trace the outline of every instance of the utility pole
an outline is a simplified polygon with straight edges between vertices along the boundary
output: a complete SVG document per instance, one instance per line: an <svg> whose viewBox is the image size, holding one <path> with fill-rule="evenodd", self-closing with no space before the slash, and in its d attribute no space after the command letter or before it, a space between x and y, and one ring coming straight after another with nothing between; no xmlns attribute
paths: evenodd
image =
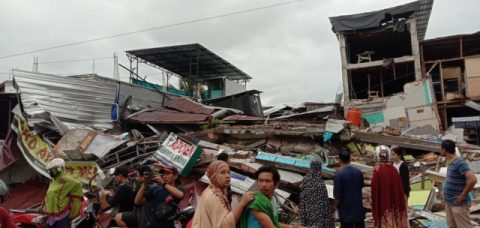
<svg viewBox="0 0 480 228"><path fill-rule="evenodd" d="M113 74L113 78L116 80L120 81L119 68L118 61L118 57L117 53L114 53L114 59Z"/></svg>
<svg viewBox="0 0 480 228"><path fill-rule="evenodd" d="M38 73L38 57L36 57L38 56L34 57L33 63L33 67L32 71Z"/></svg>

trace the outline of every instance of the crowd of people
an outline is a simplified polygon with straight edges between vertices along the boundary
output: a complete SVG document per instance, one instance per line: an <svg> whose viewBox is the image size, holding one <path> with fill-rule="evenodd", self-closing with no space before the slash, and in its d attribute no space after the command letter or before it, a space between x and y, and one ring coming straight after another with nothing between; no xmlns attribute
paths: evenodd
<svg viewBox="0 0 480 228"><path fill-rule="evenodd" d="M321 174L322 164L313 159L310 171L304 178L301 188L299 211L302 225L281 224L279 217L281 201L275 191L280 181L280 174L274 166L262 166L255 173L257 191L247 192L232 206L230 166L228 162L228 155L222 154L208 166L206 174L210 183L203 192L196 206L195 213L189 226L196 228L213 227L233 227L248 228L265 227L270 228L335 227L335 217L338 216L341 228L365 228L365 213L363 196L364 178L362 172L351 164L351 153L345 149L339 152L340 167L334 176L333 203L329 198L327 189ZM184 196L184 191L179 183L179 171L173 166L164 166L156 176L150 166L139 166L136 171L135 183L131 183L128 178L128 169L124 167L117 168L114 173L116 186L115 190L103 190L100 195L101 209L114 208L117 212L114 218L117 227L174 227L172 216L176 213L178 205ZM403 152L400 147L380 145L375 148L377 162L371 181L371 207L375 227L402 228L409 227L407 204L410 193L409 172L408 166L403 162ZM455 143L449 139L441 143L442 154L446 159L448 169L444 187L444 194L446 218L449 227L471 227L468 208L472 200L471 192L477 180L474 174L465 161L455 153ZM82 201L82 192L80 183L66 174L64 160L57 158L47 164L52 179L47 192L43 209L48 217L46 227L68 227L72 219L80 213L80 205ZM8 218L4 209L0 208L0 227L15 227Z"/></svg>

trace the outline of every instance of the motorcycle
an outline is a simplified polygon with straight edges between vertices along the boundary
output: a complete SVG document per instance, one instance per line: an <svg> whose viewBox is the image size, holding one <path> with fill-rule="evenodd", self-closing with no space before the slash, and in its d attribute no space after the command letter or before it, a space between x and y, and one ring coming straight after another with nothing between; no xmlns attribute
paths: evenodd
<svg viewBox="0 0 480 228"><path fill-rule="evenodd" d="M191 206L189 206L183 209L184 210L179 211L173 216L170 219L178 221L181 224L182 228L190 227L189 225L190 224L195 212L195 208Z"/></svg>
<svg viewBox="0 0 480 228"><path fill-rule="evenodd" d="M99 200L99 189L93 188L92 182L98 175L98 173L92 177L89 181L88 188L88 192L84 194L85 201L84 202L85 206L82 208L80 217L72 221L72 227L79 228L100 228L107 227L111 226L112 216L112 210L108 210L104 212L102 212ZM105 182L108 183L111 181L111 178L106 178Z"/></svg>
<svg viewBox="0 0 480 228"><path fill-rule="evenodd" d="M25 228L41 228L45 227L46 219L47 221L47 216L40 212L36 209L10 209L10 215L12 220L18 227Z"/></svg>

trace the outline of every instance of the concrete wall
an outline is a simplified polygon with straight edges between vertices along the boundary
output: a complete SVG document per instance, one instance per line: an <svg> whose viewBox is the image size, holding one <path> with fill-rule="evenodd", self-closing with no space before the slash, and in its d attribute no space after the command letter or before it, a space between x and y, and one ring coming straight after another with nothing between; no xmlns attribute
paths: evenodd
<svg viewBox="0 0 480 228"><path fill-rule="evenodd" d="M239 93L244 92L246 91L246 87L244 84L240 84L235 81L230 80L225 78L224 81L225 88L224 95L225 96L227 96Z"/></svg>

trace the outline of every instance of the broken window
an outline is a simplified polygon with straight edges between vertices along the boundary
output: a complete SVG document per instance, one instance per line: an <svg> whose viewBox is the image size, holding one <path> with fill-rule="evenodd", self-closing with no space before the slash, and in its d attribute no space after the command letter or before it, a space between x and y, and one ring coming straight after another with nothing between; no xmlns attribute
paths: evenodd
<svg viewBox="0 0 480 228"><path fill-rule="evenodd" d="M405 63L392 63L386 67L380 66L376 67L362 68L349 71L350 73L350 99L365 99L376 96L381 97L391 96L392 94L403 92L404 84L415 80L414 62L407 62Z"/></svg>
<svg viewBox="0 0 480 228"><path fill-rule="evenodd" d="M370 30L368 31L359 31L352 33L346 35L347 55L347 59L348 63L357 63L367 61L366 59L362 59L361 54L370 54L370 61L373 61L412 55L411 40L410 32L406 28L405 24L405 29L401 32L393 31L392 27L375 31Z"/></svg>

